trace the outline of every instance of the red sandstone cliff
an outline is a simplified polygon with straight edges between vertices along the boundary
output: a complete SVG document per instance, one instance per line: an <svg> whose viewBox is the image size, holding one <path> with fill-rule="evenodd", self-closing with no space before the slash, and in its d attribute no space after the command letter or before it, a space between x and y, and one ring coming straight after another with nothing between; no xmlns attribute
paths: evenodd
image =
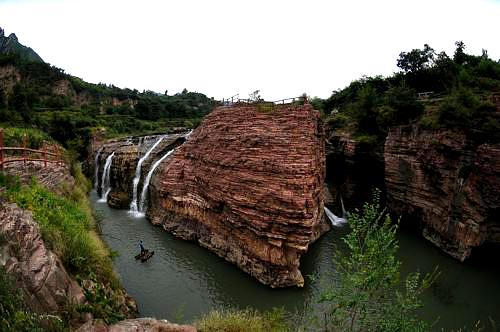
<svg viewBox="0 0 500 332"><path fill-rule="evenodd" d="M280 105L271 111L259 110L257 106L241 105L229 107L220 107L207 116L201 125L177 151L158 168L151 182L148 219L179 237L199 243L271 287L302 286L305 282L299 269L300 258L307 250L309 245L330 227L323 219L323 186L325 174L325 153L323 129L319 114L309 106Z"/></svg>

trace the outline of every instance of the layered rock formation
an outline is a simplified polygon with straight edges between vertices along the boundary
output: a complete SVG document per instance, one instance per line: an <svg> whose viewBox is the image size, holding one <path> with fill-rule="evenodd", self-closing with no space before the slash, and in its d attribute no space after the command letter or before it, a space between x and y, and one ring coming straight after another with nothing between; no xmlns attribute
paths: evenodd
<svg viewBox="0 0 500 332"><path fill-rule="evenodd" d="M249 105L239 105L230 107L220 107L207 116L201 124L171 158L164 161L157 170L150 186L150 202L147 216L151 221L183 239L195 241L236 265L263 283L272 287L303 286L304 280L299 268L300 258L307 250L309 245L330 227L323 219L323 187L325 172L324 133L319 115L310 105L300 106L284 105L271 110Z"/></svg>
<svg viewBox="0 0 500 332"><path fill-rule="evenodd" d="M388 203L392 211L405 215L407 219L421 221L424 236L432 242L454 257L462 261L471 254L472 249L486 243L500 243L500 200L498 189L500 182L500 146L485 144L474 146L463 133L442 130L438 131L420 131L415 127L399 127L391 129L386 140L384 156L385 162L385 180Z"/></svg>
<svg viewBox="0 0 500 332"><path fill-rule="evenodd" d="M0 232L2 239L0 246L0 264L4 266L7 272L15 278L16 285L22 289L25 296L25 301L32 310L39 313L56 312L64 310L68 304L82 304L85 299L83 292L76 282L68 275L59 258L46 247L42 239L38 225L33 219L31 213L18 208L15 204L0 202Z"/></svg>

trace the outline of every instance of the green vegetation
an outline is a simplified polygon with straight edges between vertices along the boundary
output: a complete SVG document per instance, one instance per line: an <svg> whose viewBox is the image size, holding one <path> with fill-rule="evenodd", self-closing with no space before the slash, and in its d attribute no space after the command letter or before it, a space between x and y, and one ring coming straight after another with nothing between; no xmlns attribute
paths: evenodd
<svg viewBox="0 0 500 332"><path fill-rule="evenodd" d="M315 102L327 112L335 111L326 121L335 129L349 132L355 137L370 137L373 142L383 142L390 126L412 124L431 129L445 128L464 131L469 137L479 143L486 142L495 143L500 141L500 127L497 108L492 102L494 97L500 95L500 63L490 59L486 51L480 56L465 54L465 45L461 42L456 42L457 47L453 59L443 52L438 54L427 44L423 48L401 53L397 62L400 72L386 78L380 77L365 77L353 82L346 88L335 92L324 103Z"/></svg>
<svg viewBox="0 0 500 332"><path fill-rule="evenodd" d="M25 136L26 138L27 147L34 149L38 149L42 147L44 141L48 143L53 143L53 140L51 136L41 130L28 128L4 127L4 146L23 146L24 143L23 140Z"/></svg>
<svg viewBox="0 0 500 332"><path fill-rule="evenodd" d="M289 329L284 320L284 311L276 309L269 312L263 313L250 309L241 310L229 309L222 309L218 310L214 310L204 316L198 321L195 324L199 332L218 332L222 331L227 332L273 332L288 331Z"/></svg>

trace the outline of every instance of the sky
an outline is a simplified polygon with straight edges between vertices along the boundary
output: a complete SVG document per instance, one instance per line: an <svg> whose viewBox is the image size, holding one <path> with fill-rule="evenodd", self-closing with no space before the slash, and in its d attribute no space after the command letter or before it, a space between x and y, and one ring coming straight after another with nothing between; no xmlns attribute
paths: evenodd
<svg viewBox="0 0 500 332"><path fill-rule="evenodd" d="M305 1L287 0L162 0L0 0L0 25L7 34L15 33L21 43L31 47L47 62L89 82L112 84L120 87L174 94L186 89L203 93L219 100L237 94L242 99L257 89L265 100L275 100L298 96L304 93L326 99L334 91L363 76L390 75L398 70L396 62L400 52L422 47L426 43L436 50L453 54L455 41L462 40L466 46L466 52L479 55L484 48L492 59L500 60L500 0L309 0Z"/></svg>

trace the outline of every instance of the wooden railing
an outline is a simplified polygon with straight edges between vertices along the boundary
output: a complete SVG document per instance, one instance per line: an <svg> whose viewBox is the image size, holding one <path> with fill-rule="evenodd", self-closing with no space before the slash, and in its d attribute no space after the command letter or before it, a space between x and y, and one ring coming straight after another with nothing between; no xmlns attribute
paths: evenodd
<svg viewBox="0 0 500 332"><path fill-rule="evenodd" d="M0 170L3 170L5 164L9 163L22 161L25 167L28 161L34 161L43 162L44 167L47 167L47 163L55 163L61 166L64 162L63 155L58 146L54 145L52 149L48 149L47 144L44 143L41 150L28 148L28 138L26 134L23 137L22 147L4 147L4 135L3 128L0 128Z"/></svg>

